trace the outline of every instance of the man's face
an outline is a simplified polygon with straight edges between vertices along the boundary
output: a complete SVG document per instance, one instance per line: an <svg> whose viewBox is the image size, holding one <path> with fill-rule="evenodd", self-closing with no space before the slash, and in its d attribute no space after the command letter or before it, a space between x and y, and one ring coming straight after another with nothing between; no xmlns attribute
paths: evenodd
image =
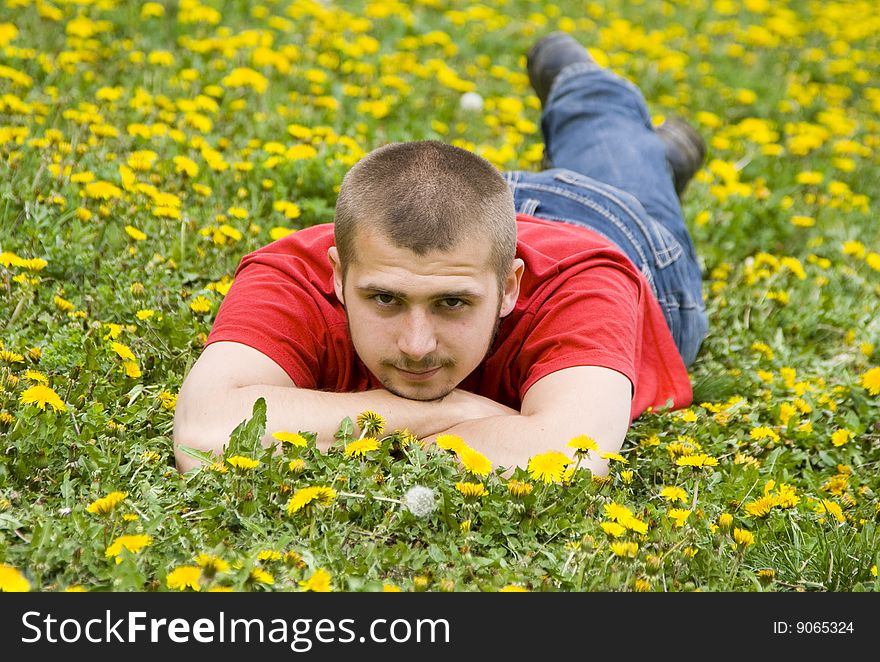
<svg viewBox="0 0 880 662"><path fill-rule="evenodd" d="M482 361L492 342L499 319L513 311L519 291L522 261L517 259L500 293L496 272L490 267L490 241L463 241L451 251L437 251L419 256L407 249L396 247L377 230L361 230L357 243L357 260L349 265L344 284L336 247L327 254L333 265L337 297L345 305L350 334L357 353L366 366L387 390L399 396L415 400L434 400L447 395Z"/></svg>

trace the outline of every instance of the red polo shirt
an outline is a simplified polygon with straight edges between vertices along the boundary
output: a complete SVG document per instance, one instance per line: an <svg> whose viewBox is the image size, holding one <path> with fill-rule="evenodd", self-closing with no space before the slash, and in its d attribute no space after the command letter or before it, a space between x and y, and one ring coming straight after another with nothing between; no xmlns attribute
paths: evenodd
<svg viewBox="0 0 880 662"><path fill-rule="evenodd" d="M459 386L519 410L523 397L533 383L552 372L573 366L602 366L622 373L633 383L632 419L651 407L688 407L693 394L688 375L649 283L622 252L598 234L578 226L518 214L517 256L525 262L519 299L513 312L503 319L489 355ZM232 341L248 345L275 361L299 387L340 392L359 391L382 387L356 355L347 330L344 309L336 298L327 250L334 242L332 224L322 224L298 231L243 257L236 271L234 281L217 314L207 342Z"/></svg>

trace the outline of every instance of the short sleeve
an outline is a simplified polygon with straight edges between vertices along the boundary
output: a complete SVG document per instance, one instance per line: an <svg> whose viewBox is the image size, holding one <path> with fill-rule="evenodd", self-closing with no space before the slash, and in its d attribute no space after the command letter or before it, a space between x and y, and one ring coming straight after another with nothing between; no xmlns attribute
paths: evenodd
<svg viewBox="0 0 880 662"><path fill-rule="evenodd" d="M532 385L544 376L566 368L580 366L601 366L620 372L630 380L636 390L642 320L639 301L643 295L641 281L627 268L607 259L564 278L531 312L533 316L526 338L518 355L519 373L523 376L519 396L521 400Z"/></svg>
<svg viewBox="0 0 880 662"><path fill-rule="evenodd" d="M277 363L300 388L315 388L320 378L320 371L327 342L323 338L316 336L315 329L326 326L315 322L323 319L323 313L309 283L301 283L277 267L259 262L251 262L238 271L231 286L218 311L207 342L232 341L247 345L263 353Z"/></svg>

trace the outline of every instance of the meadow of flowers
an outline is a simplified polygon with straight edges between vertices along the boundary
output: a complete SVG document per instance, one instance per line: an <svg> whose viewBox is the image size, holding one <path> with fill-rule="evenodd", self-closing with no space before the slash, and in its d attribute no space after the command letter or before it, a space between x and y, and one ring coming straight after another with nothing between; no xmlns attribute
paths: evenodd
<svg viewBox="0 0 880 662"><path fill-rule="evenodd" d="M91 591L871 591L878 590L880 419L880 5L865 1L709 0L624 1L437 0L342 2L308 0L129 2L118 0L0 0L0 591ZM524 71L525 51L551 29L571 32L600 62L639 83L657 122L670 113L688 117L707 138L708 159L688 191L683 208L703 262L710 332L692 372L696 400L687 410L650 412L635 422L607 477L595 476L560 454L541 455L508 479L460 437L442 437L438 448L424 448L405 430L385 430L381 411L360 413L362 436L347 418L330 453L319 453L308 430L277 434L277 449L261 449L265 403L233 433L225 456L186 476L175 470L170 436L177 391L204 342L241 255L299 228L332 220L336 189L346 169L372 148L390 141L435 138L473 150L503 169L538 169L542 154L539 107ZM588 455L591 439L562 440ZM469 91L481 95L483 106L459 103Z"/></svg>

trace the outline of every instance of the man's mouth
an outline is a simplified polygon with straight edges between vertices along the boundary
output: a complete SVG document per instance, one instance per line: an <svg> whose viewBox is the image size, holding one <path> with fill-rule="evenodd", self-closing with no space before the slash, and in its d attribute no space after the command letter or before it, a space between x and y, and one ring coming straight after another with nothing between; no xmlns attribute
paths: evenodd
<svg viewBox="0 0 880 662"><path fill-rule="evenodd" d="M426 370L416 371L408 370L395 366L398 371L407 379L411 381L424 381L429 379L440 371L442 367L437 367Z"/></svg>

